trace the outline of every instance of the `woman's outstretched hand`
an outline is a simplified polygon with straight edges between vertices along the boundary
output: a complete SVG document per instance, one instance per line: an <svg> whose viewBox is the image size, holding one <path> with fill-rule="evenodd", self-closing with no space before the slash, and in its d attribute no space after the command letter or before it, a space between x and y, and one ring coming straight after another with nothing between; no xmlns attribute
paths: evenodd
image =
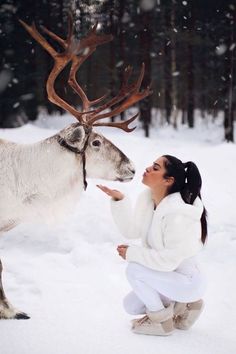
<svg viewBox="0 0 236 354"><path fill-rule="evenodd" d="M97 185L97 187L109 196L113 198L113 199L119 201L117 200L122 200L124 197L124 193L123 195L120 191L108 188L108 187L101 185Z"/></svg>

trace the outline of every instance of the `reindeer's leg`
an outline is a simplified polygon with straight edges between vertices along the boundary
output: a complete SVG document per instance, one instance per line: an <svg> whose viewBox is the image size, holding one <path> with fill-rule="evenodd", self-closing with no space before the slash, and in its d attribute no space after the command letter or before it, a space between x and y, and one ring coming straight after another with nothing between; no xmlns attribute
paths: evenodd
<svg viewBox="0 0 236 354"><path fill-rule="evenodd" d="M28 319L29 317L28 315L15 309L8 301L6 297L3 289L2 280L2 264L0 259L0 319Z"/></svg>

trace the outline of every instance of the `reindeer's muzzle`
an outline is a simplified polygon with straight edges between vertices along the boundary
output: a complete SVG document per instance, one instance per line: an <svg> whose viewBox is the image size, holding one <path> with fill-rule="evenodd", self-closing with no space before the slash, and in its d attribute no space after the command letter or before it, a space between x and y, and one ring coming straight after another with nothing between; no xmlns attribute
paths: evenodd
<svg viewBox="0 0 236 354"><path fill-rule="evenodd" d="M126 171L125 172L122 176L117 177L116 180L122 182L127 182L131 181L134 177L135 173L135 169L132 163L132 166L127 167Z"/></svg>

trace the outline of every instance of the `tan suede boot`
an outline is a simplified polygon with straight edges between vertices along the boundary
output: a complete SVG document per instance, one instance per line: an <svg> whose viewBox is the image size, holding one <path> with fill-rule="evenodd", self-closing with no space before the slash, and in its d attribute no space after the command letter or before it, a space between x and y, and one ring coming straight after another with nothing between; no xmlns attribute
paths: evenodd
<svg viewBox="0 0 236 354"><path fill-rule="evenodd" d="M173 318L174 322L174 327L182 330L186 330L190 328L196 321L199 317L204 307L204 303L202 299L198 300L199 301L188 303L184 303L176 302L174 308L174 314Z"/></svg>
<svg viewBox="0 0 236 354"><path fill-rule="evenodd" d="M173 320L173 309L174 305L172 302L168 307L156 312L149 312L148 310L147 315L146 315L140 319L133 321L132 331L135 333L139 334L154 335L165 336L169 335L174 331Z"/></svg>

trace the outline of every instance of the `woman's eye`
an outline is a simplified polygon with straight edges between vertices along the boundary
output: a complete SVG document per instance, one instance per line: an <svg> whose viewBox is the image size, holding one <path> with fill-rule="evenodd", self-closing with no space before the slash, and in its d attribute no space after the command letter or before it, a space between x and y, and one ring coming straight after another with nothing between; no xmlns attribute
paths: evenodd
<svg viewBox="0 0 236 354"><path fill-rule="evenodd" d="M153 170L156 170L154 171L158 170L158 167L157 166L153 166Z"/></svg>
<svg viewBox="0 0 236 354"><path fill-rule="evenodd" d="M94 140L92 143L93 146L98 147L102 144L101 143L99 140Z"/></svg>

